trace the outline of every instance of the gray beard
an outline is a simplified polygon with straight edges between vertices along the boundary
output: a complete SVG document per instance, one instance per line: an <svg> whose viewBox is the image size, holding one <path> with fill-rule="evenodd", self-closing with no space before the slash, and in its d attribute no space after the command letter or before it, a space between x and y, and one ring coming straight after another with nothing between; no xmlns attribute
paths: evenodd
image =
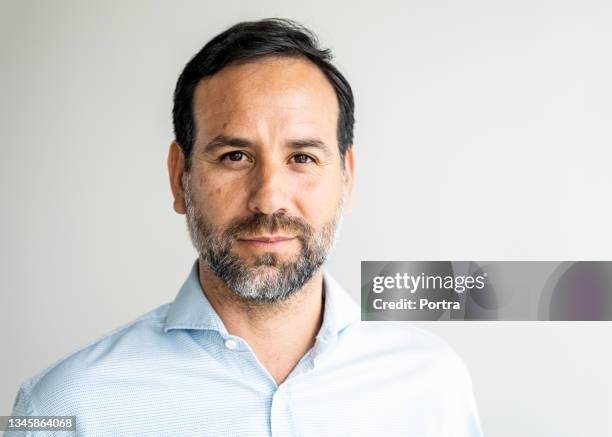
<svg viewBox="0 0 612 437"><path fill-rule="evenodd" d="M323 226L320 232L316 232L305 220L280 213L270 215L259 214L233 221L223 232L217 230L210 223L206 222L194 204L188 175L186 173L183 178L188 229L192 242L200 257L221 280L238 296L244 300L255 303L276 303L287 299L303 287L318 271L335 245L341 227L344 202L344 194L339 204L334 218ZM295 261L282 261L275 253L265 253L256 257L253 266L249 266L237 255L230 250L240 236L256 235L263 232L274 233L278 230L288 231L300 241L301 249Z"/></svg>

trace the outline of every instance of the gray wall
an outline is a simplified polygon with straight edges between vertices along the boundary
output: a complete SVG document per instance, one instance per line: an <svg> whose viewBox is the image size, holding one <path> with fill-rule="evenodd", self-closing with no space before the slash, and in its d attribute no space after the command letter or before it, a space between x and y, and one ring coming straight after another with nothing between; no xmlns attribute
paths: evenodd
<svg viewBox="0 0 612 437"><path fill-rule="evenodd" d="M170 117L172 88L183 65L209 38L236 21L274 16L294 17L314 29L333 51L356 91L356 144L358 175L354 213L346 222L330 268L358 300L360 260L610 260L612 243L611 173L612 63L610 59L612 10L607 1L398 1L356 2L259 0L240 2L197 1L187 2L39 2L3 1L0 7L1 119L0 199L2 203L0 261L0 371L0 414L8 414L19 383L79 346L173 298L194 260L183 217L173 213L164 159L172 137ZM612 431L611 323L494 323L424 323L450 342L471 368L485 433L489 436L604 436Z"/></svg>

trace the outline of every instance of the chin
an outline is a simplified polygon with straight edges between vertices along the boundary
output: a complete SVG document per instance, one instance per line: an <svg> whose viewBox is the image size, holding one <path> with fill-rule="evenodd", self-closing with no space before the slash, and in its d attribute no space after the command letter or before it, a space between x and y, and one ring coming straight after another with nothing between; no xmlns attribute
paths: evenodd
<svg viewBox="0 0 612 437"><path fill-rule="evenodd" d="M252 268L273 268L277 269L284 264L296 262L300 253L289 253L267 252L262 253L254 254L250 254L246 256L239 256L245 265Z"/></svg>

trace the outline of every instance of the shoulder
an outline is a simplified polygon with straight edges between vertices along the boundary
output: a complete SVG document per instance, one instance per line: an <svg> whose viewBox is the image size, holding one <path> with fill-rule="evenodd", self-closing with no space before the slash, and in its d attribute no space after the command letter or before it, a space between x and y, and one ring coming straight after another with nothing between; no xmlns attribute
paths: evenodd
<svg viewBox="0 0 612 437"><path fill-rule="evenodd" d="M471 377L464 361L447 342L437 335L410 322L360 322L347 327L339 341L339 349L343 350L337 363L346 377L354 380L358 378L369 383L370 390L380 398L394 400L389 403L403 406L410 405L419 411L419 420L427 420L439 424L440 428L436 435L458 435L482 436Z"/></svg>
<svg viewBox="0 0 612 437"><path fill-rule="evenodd" d="M15 410L27 414L53 414L56 409L64 411L64 402L74 396L77 392L87 390L87 385L97 383L104 378L105 371L111 372L122 366L128 366L131 360L137 356L141 358L148 353L154 354L155 344L163 329L163 324L170 304L166 303L142 315L129 323L111 331L63 357L27 380L21 386L15 404Z"/></svg>
<svg viewBox="0 0 612 437"><path fill-rule="evenodd" d="M368 322L360 321L349 326L341 333L340 342L341 347L355 355L366 355L380 362L384 362L389 367L400 367L407 370L416 368L427 369L428 373L451 378L468 385L472 384L464 361L445 340L429 331L409 322L399 321L377 322Z"/></svg>
<svg viewBox="0 0 612 437"><path fill-rule="evenodd" d="M349 326L341 334L342 338L348 341L360 341L373 342L383 347L393 346L394 348L401 347L406 347L422 349L423 348L447 352L451 351L450 347L447 342L440 337L427 330L416 325L412 322L406 321L357 321Z"/></svg>

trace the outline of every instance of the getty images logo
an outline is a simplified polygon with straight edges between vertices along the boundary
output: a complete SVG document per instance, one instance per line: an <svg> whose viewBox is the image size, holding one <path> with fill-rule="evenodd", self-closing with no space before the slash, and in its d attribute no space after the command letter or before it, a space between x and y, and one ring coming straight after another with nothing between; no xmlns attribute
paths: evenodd
<svg viewBox="0 0 612 437"><path fill-rule="evenodd" d="M375 276L372 281L372 291L375 293L381 293L386 290L398 289L402 289L412 294L420 290L441 290L454 291L458 293L473 290L482 290L486 285L485 281L487 274L486 272L481 275L459 275L455 276L451 275L430 275L423 273L416 275L405 273L397 273L391 276Z"/></svg>

